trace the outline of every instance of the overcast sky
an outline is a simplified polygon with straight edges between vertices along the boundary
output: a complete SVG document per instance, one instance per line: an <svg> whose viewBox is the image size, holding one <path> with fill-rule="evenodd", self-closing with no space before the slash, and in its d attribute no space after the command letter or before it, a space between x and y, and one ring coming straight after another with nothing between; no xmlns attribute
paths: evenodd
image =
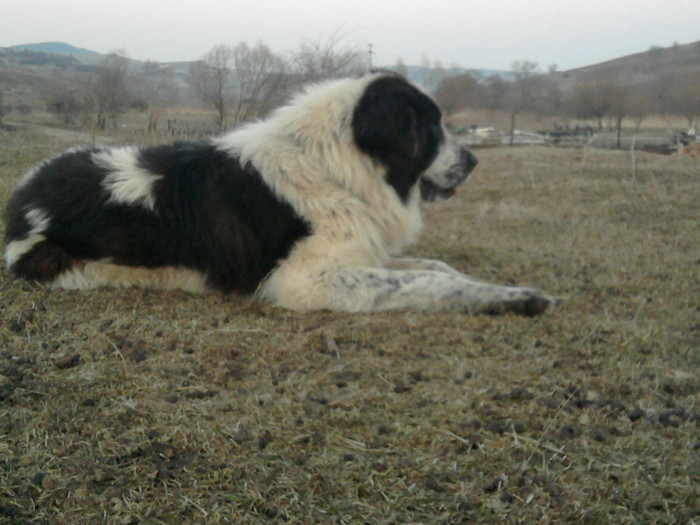
<svg viewBox="0 0 700 525"><path fill-rule="evenodd" d="M252 0L0 0L0 46L49 41L59 41L103 53L124 49L129 57L142 60L175 61L198 59L216 44L264 43L277 52L292 50L305 40L327 39L335 33L343 35L343 44L365 50L370 42L374 47L374 65L392 65L400 56L406 64L420 64L424 57L441 61L444 66L455 64L468 68L509 69L512 61L525 59L538 62L542 69L556 63L562 71L646 50L653 45L663 46L700 40L700 0L617 0Z"/></svg>

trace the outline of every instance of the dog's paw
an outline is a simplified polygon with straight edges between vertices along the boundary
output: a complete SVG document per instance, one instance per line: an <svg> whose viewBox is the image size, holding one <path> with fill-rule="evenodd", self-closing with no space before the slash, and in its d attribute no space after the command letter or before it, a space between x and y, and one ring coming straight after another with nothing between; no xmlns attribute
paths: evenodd
<svg viewBox="0 0 700 525"><path fill-rule="evenodd" d="M529 317L533 317L542 313L548 308L556 303L554 299L540 290L529 288L513 288L507 292L506 297L500 298L489 303L482 309L482 312L491 315L500 315L508 313L512 313Z"/></svg>

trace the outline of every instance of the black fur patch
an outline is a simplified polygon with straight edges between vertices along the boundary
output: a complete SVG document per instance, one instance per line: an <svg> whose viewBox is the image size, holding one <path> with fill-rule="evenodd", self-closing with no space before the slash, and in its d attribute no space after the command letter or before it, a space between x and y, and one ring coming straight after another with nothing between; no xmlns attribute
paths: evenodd
<svg viewBox="0 0 700 525"><path fill-rule="evenodd" d="M310 234L310 227L294 212L291 205L278 199L263 181L259 173L251 166L242 167L238 160L208 144L177 143L147 150L141 153L140 162L149 171L167 176L156 185L156 211L166 228L165 237L172 238L183 235L186 248L173 255L179 264L204 271L212 285L225 291L252 292L281 259L287 256L294 243L300 238Z"/></svg>
<svg viewBox="0 0 700 525"><path fill-rule="evenodd" d="M298 239L310 233L310 228L294 211L291 206L276 197L253 168L241 166L238 161L209 143L178 143L144 150L137 155L139 163L144 169L162 176L152 187L156 207L152 211L138 203L127 205L109 201L110 193L102 186L108 170L95 164L92 159L93 150L68 153L42 166L36 175L13 195L7 210L7 242L26 238L30 228L25 216L28 210L39 209L49 218L49 226L42 234L47 238L21 257L11 268L16 274L41 281L49 281L71 265L71 261L109 259L116 264L154 268L164 266L186 267L205 274L210 285L226 292L253 292L260 282L290 250ZM44 262L42 253L51 259Z"/></svg>
<svg viewBox="0 0 700 525"><path fill-rule="evenodd" d="M354 139L360 150L383 164L388 169L387 181L396 191L402 201L406 202L411 189L417 182L421 174L436 157L440 145L444 139L441 123L441 112L432 100L402 78L397 76L387 76L378 78L369 84L354 111L352 124Z"/></svg>
<svg viewBox="0 0 700 525"><path fill-rule="evenodd" d="M33 246L29 252L20 257L19 261L13 267L16 274L21 277L28 280L44 281L56 278L62 273L72 269L74 262L70 256L61 248L46 241L42 241Z"/></svg>

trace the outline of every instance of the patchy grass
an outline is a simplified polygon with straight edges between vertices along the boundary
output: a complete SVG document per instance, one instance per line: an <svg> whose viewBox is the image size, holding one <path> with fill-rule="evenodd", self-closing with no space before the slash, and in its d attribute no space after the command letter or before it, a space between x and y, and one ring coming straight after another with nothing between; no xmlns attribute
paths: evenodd
<svg viewBox="0 0 700 525"><path fill-rule="evenodd" d="M396 312L368 315L290 313L237 298L135 290L53 291L0 274L0 523L169 523L691 523L699 521L700 319L700 165L693 159L638 155L633 169L630 153L544 149L500 149L480 152L481 163L472 179L452 201L426 208L428 227L423 241L412 253L444 259L459 269L491 281L537 285L562 299L559 307L537 319ZM0 136L0 203L1 207L24 169L62 146L57 141L19 134Z"/></svg>

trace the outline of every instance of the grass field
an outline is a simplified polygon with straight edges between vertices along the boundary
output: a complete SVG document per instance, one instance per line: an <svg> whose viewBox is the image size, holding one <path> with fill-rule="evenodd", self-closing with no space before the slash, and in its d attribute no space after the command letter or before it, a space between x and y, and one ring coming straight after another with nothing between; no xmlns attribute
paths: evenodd
<svg viewBox="0 0 700 525"><path fill-rule="evenodd" d="M536 319L397 312L368 315L286 312L239 298L137 290L51 291L0 272L0 524L359 523L700 523L700 163L697 159L587 150L502 149L480 151L481 166L453 200L426 208L427 226L422 242L410 253L442 259L470 274L492 281L539 286L560 299L558 307ZM64 146L56 140L12 133L0 136L0 207L25 168Z"/></svg>

